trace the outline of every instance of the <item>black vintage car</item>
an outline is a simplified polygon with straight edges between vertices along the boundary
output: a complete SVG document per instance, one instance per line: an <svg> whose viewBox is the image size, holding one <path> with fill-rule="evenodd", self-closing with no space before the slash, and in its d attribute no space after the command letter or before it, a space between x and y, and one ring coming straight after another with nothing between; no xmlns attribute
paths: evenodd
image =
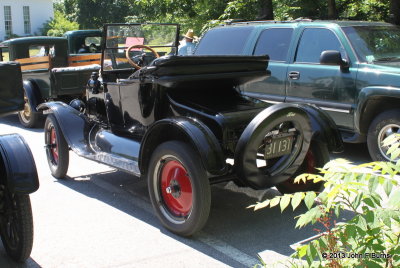
<svg viewBox="0 0 400 268"><path fill-rule="evenodd" d="M0 135L0 229L1 239L7 253L15 260L21 262L26 260L30 255L33 242L33 225L31 205L30 201L29 194L36 191L39 186L38 178L35 163L30 150L24 139L20 136L16 134ZM18 111L24 106L24 95L20 65L15 62L8 62L6 63L0 63L0 115L4 115Z"/></svg>
<svg viewBox="0 0 400 268"><path fill-rule="evenodd" d="M157 215L167 229L180 235L188 236L201 229L207 220L211 203L210 184L233 180L240 185L260 189L276 186L281 192L293 192L301 190L318 190L322 185L308 184L293 184L293 177L302 172L313 172L329 160L328 152L341 150L342 143L336 128L331 119L317 108L309 105L291 104L271 105L243 95L238 89L239 85L267 77L268 56L176 56L179 26L174 24L109 24L104 26L103 33L102 56L100 73L93 73L88 83L85 101L75 100L68 105L60 102L47 102L38 107L48 115L45 125L45 139L48 161L53 177L62 178L67 174L70 149L82 157L106 164L139 177L146 177L151 201Z"/></svg>

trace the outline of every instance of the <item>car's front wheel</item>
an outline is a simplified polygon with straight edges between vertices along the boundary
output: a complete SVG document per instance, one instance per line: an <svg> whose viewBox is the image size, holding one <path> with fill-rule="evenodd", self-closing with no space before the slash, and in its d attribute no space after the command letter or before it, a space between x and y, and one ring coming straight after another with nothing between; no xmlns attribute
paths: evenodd
<svg viewBox="0 0 400 268"><path fill-rule="evenodd" d="M200 230L207 221L210 209L211 200L210 185L205 170L202 165L198 154L188 145L182 142L176 141L169 141L158 146L152 155L147 173L148 184L150 197L153 207L158 217L166 228L172 232L184 236L189 236Z"/></svg>
<svg viewBox="0 0 400 268"><path fill-rule="evenodd" d="M46 119L44 130L45 134L45 144L47 159L51 173L54 177L60 179L64 178L67 172L69 164L69 150L68 145L66 141L59 125L54 115L49 115Z"/></svg>
<svg viewBox="0 0 400 268"><path fill-rule="evenodd" d="M0 190L2 198L1 202L2 206L0 214L0 233L3 244L6 251L11 258L18 262L23 262L29 257L32 249L33 239L33 225L31 205L29 195L12 193L7 190L6 186L0 184L1 190Z"/></svg>
<svg viewBox="0 0 400 268"><path fill-rule="evenodd" d="M368 131L367 142L368 148L371 158L375 161L391 161L390 157L387 154L388 147L383 146L383 140L389 136L396 133L400 133L400 110L398 109L388 111L384 112L375 117L370 126Z"/></svg>

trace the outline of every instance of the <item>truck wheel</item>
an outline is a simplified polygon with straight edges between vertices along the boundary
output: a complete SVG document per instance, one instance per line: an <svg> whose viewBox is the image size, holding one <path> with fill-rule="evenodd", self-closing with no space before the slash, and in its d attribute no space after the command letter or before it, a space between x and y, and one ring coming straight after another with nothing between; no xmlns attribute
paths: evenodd
<svg viewBox="0 0 400 268"><path fill-rule="evenodd" d="M368 148L371 158L375 161L391 161L389 156L385 155L388 149L388 147L381 146L384 139L392 134L396 133L400 133L400 110L396 109L384 112L375 117L370 126L368 130L367 141Z"/></svg>
<svg viewBox="0 0 400 268"><path fill-rule="evenodd" d="M302 182L298 183L294 183L294 179L299 175L306 173L315 174L318 172L317 167L323 167L330 159L328 150L327 145L321 142L312 141L309 149L302 164L292 177L285 181L281 183L276 185L276 187L282 194L289 193L301 192L312 191L321 191L323 187L323 182L313 183L312 181L308 181L305 183Z"/></svg>
<svg viewBox="0 0 400 268"><path fill-rule="evenodd" d="M25 91L24 94L24 108L23 110L18 112L18 114L19 120L22 125L27 128L33 128L39 125L39 124L41 120L41 114L36 112L32 111L30 104L29 98L27 97Z"/></svg>
<svg viewBox="0 0 400 268"><path fill-rule="evenodd" d="M51 173L54 177L60 179L64 178L67 172L69 163L69 149L67 143L56 119L53 115L49 115L46 120L44 129L45 133L45 145L47 158Z"/></svg>
<svg viewBox="0 0 400 268"><path fill-rule="evenodd" d="M6 251L11 258L18 262L24 262L30 255L32 249L33 239L33 223L30 199L28 195L11 193L7 191L4 185L1 185L2 191L2 205L0 221L0 233L3 244Z"/></svg>
<svg viewBox="0 0 400 268"><path fill-rule="evenodd" d="M150 198L156 214L164 226L173 233L184 236L189 236L200 230L205 224L208 218L210 209L211 199L210 185L203 167L196 152L189 146L183 142L175 141L169 141L158 146L152 155L149 165L147 175Z"/></svg>

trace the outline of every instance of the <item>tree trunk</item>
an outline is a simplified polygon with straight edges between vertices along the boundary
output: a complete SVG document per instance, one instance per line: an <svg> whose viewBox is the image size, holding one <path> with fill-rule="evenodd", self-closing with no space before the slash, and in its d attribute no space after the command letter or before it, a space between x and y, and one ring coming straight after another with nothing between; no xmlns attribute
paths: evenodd
<svg viewBox="0 0 400 268"><path fill-rule="evenodd" d="M399 25L400 25L400 0L391 0L390 3L390 21L388 21L394 24Z"/></svg>
<svg viewBox="0 0 400 268"><path fill-rule="evenodd" d="M328 0L328 19L338 19L338 14L337 12L335 0Z"/></svg>
<svg viewBox="0 0 400 268"><path fill-rule="evenodd" d="M259 11L259 16L255 19L258 20L272 20L274 19L273 10L272 0L258 0L260 8Z"/></svg>

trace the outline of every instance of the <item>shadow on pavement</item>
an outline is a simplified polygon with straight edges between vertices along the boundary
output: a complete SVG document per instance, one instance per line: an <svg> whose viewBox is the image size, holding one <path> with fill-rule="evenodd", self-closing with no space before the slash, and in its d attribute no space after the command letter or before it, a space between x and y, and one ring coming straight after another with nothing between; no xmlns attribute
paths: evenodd
<svg viewBox="0 0 400 268"><path fill-rule="evenodd" d="M146 182L123 172L115 171L111 172L93 174L57 181L61 184L80 193L105 203L155 227L165 234L213 258L233 267L244 267L244 265L216 250L212 244L204 242L210 240L222 242L256 259L259 253L267 250L288 256L293 253L290 245L317 234L314 230L317 226L295 229L295 216L305 212L305 207L300 207L293 212L291 208L281 213L279 207L268 208L255 211L245 208L259 200L246 194L225 189L223 185L212 185L212 200L210 216L206 225L202 231L191 238L184 238L171 233L163 227L153 212L149 198ZM264 197L270 198L281 193L273 189L264 191ZM108 184L110 192L106 195L104 189ZM100 191L98 182L105 183ZM351 214L341 215L349 218ZM116 198L120 197L120 202L116 202Z"/></svg>

